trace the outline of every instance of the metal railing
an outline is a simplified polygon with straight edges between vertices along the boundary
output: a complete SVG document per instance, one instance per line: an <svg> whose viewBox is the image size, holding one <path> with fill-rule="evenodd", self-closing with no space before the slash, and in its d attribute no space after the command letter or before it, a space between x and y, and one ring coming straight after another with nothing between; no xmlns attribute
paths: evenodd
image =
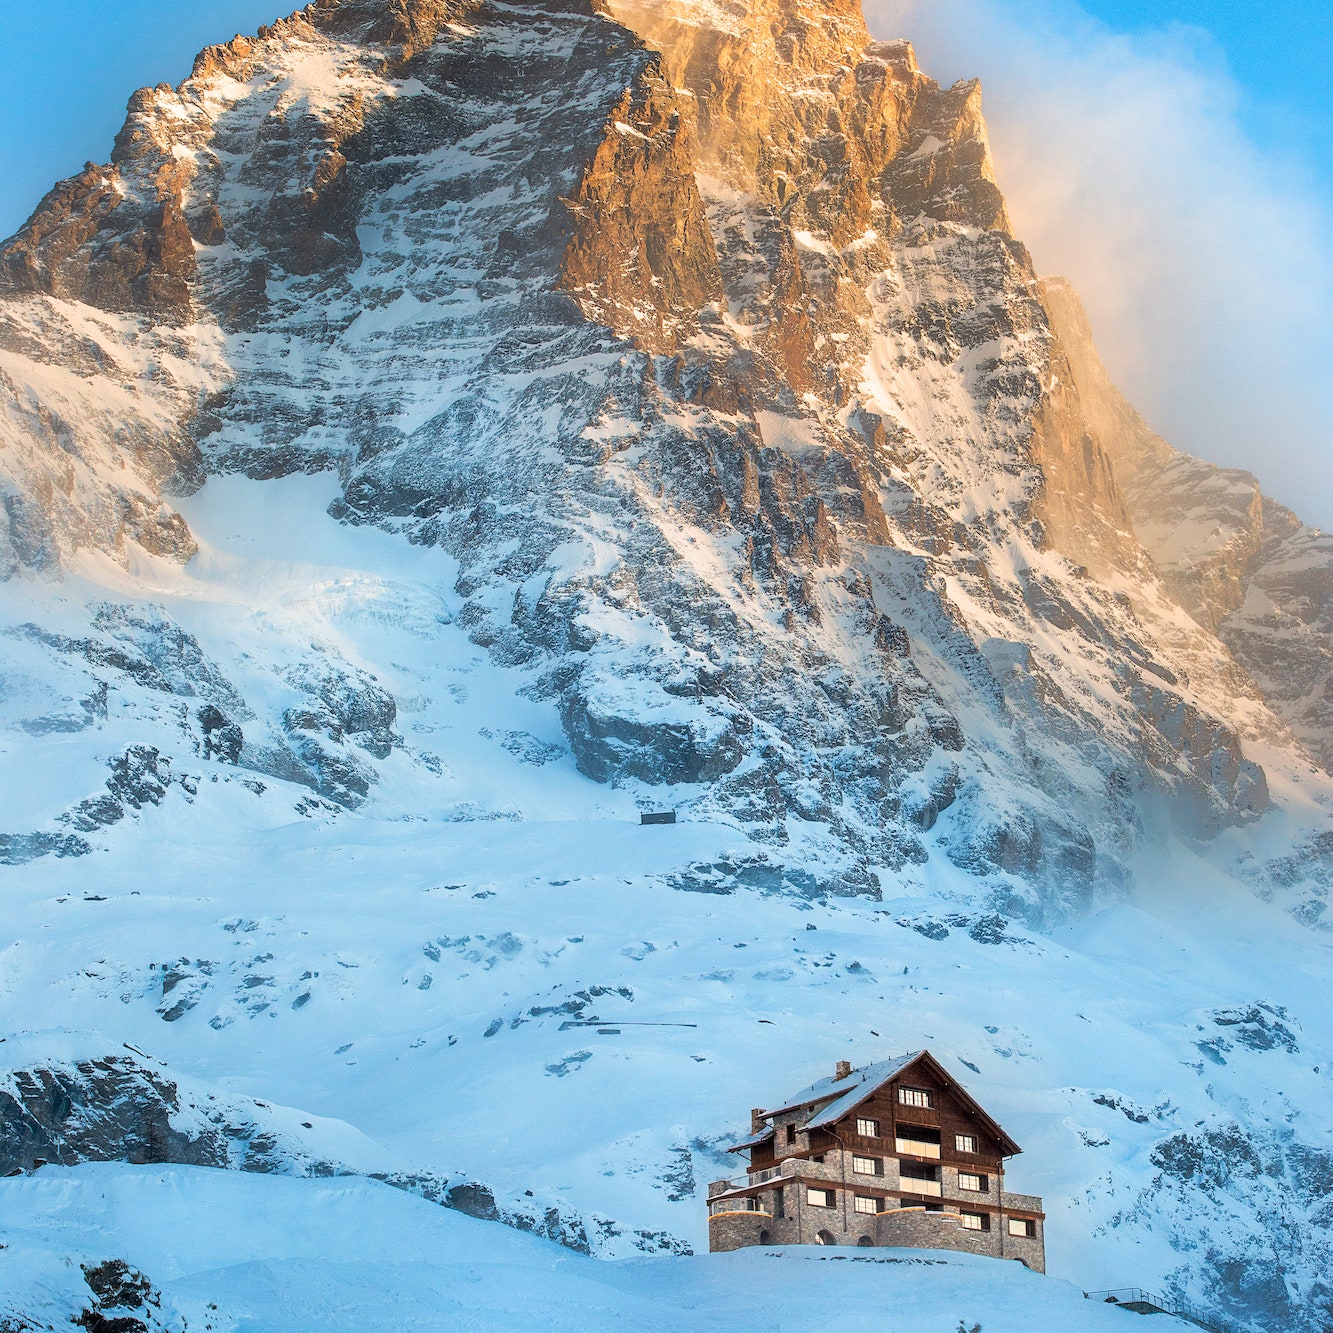
<svg viewBox="0 0 1333 1333"><path fill-rule="evenodd" d="M709 1184L708 1193L710 1198L755 1187L781 1176L792 1176L796 1159L788 1159L772 1167L764 1169L753 1174L714 1181Z"/></svg>
<svg viewBox="0 0 1333 1333"><path fill-rule="evenodd" d="M727 1192L752 1188L777 1179L788 1180L795 1177L817 1181L828 1181L836 1184L847 1183L840 1168L829 1162L817 1162L807 1157L789 1157L772 1166L749 1175L712 1182L709 1186L709 1198Z"/></svg>
<svg viewBox="0 0 1333 1333"><path fill-rule="evenodd" d="M738 1198L732 1195L710 1198L708 1205L710 1217L719 1213L735 1213L751 1215L758 1217L772 1217L771 1211L757 1206L744 1206L756 1201L754 1196L745 1196Z"/></svg>
<svg viewBox="0 0 1333 1333"><path fill-rule="evenodd" d="M1167 1313L1213 1333L1246 1333L1241 1326L1191 1305L1164 1295L1137 1288L1125 1288L1083 1293L1087 1299L1101 1301L1138 1314Z"/></svg>
<svg viewBox="0 0 1333 1333"><path fill-rule="evenodd" d="M710 1183L708 1187L708 1195L710 1199L744 1188L749 1183L748 1178L732 1178L718 1180Z"/></svg>

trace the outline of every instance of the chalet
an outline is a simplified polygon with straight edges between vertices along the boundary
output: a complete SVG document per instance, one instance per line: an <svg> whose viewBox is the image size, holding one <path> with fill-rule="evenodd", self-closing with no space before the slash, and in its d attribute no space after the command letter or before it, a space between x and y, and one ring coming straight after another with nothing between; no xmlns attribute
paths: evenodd
<svg viewBox="0 0 1333 1333"><path fill-rule="evenodd" d="M1004 1161L1022 1150L927 1050L857 1069L840 1060L832 1077L820 1080L772 1110L753 1110L751 1135L728 1151L750 1153L748 1172L744 1178L717 1181L708 1187L710 1250L716 1252L754 1245L810 1244L953 1249L1019 1261L1044 1273L1044 1217L1041 1198L1004 1190Z"/></svg>

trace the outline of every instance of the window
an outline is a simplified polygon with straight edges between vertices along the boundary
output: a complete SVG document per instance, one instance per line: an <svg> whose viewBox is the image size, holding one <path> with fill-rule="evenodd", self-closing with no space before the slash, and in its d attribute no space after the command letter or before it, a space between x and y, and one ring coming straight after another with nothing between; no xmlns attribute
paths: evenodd
<svg viewBox="0 0 1333 1333"><path fill-rule="evenodd" d="M739 1210L744 1211L760 1211L758 1196L747 1196L739 1201L738 1206Z"/></svg>
<svg viewBox="0 0 1333 1333"><path fill-rule="evenodd" d="M879 1211L878 1200L874 1197L857 1195L854 1200L854 1210L858 1213L874 1215Z"/></svg>
<svg viewBox="0 0 1333 1333"><path fill-rule="evenodd" d="M807 1187L807 1203L812 1206L830 1208L835 1207L835 1191Z"/></svg>
<svg viewBox="0 0 1333 1333"><path fill-rule="evenodd" d="M899 1087L899 1100L901 1104L925 1108L930 1108L933 1104L932 1094L928 1090L903 1086Z"/></svg>
<svg viewBox="0 0 1333 1333"><path fill-rule="evenodd" d="M960 1171L958 1175L958 1186L960 1190L976 1192L987 1192L989 1188L989 1181L987 1175Z"/></svg>
<svg viewBox="0 0 1333 1333"><path fill-rule="evenodd" d="M852 1165L854 1173L879 1176L883 1174L883 1164L881 1159L855 1155L852 1159Z"/></svg>
<svg viewBox="0 0 1333 1333"><path fill-rule="evenodd" d="M963 1212L961 1216L963 1228L974 1231L983 1232L989 1231L989 1217L983 1214Z"/></svg>
<svg viewBox="0 0 1333 1333"><path fill-rule="evenodd" d="M773 1200L773 1216L780 1219L785 1217L785 1191L780 1188L774 1191Z"/></svg>
<svg viewBox="0 0 1333 1333"><path fill-rule="evenodd" d="M1036 1220L1015 1218L1010 1217L1008 1221L1008 1235L1019 1237L1036 1237Z"/></svg>
<svg viewBox="0 0 1333 1333"><path fill-rule="evenodd" d="M786 1143L789 1145L796 1143L796 1125L792 1123L786 1126L785 1134L786 1136Z"/></svg>
<svg viewBox="0 0 1333 1333"><path fill-rule="evenodd" d="M879 1137L880 1131L879 1121L872 1119L858 1118L856 1122L856 1133L864 1137Z"/></svg>
<svg viewBox="0 0 1333 1333"><path fill-rule="evenodd" d="M957 1151L973 1154L977 1153L977 1139L975 1135L965 1134L957 1134L955 1137Z"/></svg>

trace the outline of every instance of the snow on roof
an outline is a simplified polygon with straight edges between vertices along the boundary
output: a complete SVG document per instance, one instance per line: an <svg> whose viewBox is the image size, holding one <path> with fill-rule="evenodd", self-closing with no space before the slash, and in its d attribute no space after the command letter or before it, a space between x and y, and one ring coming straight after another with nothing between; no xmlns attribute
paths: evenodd
<svg viewBox="0 0 1333 1333"><path fill-rule="evenodd" d="M922 1050L873 1064L840 1079L830 1076L816 1082L767 1114L771 1116L832 1097L837 1099L810 1123L811 1128L837 1119L870 1094L878 1087L895 1076L926 1052Z"/></svg>
<svg viewBox="0 0 1333 1333"><path fill-rule="evenodd" d="M726 1150L730 1152L737 1152L753 1148L774 1137L775 1131L771 1125L741 1141Z"/></svg>

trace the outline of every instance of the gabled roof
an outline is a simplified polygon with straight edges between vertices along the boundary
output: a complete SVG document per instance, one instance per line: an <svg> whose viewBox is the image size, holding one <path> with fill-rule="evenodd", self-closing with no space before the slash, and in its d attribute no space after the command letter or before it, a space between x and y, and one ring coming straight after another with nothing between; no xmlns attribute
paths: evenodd
<svg viewBox="0 0 1333 1333"><path fill-rule="evenodd" d="M870 1067L863 1071L864 1077L859 1087L850 1089L813 1116L807 1124L808 1129L822 1128L835 1123L872 1095L881 1087L917 1063L927 1052L921 1051ZM854 1071L852 1078L858 1077Z"/></svg>
<svg viewBox="0 0 1333 1333"><path fill-rule="evenodd" d="M764 1114L772 1116L830 1099L807 1123L807 1129L827 1128L847 1115L884 1085L919 1063L924 1064L939 1085L958 1097L1000 1144L1003 1157L1021 1153L1021 1148L926 1049L890 1060L877 1063L852 1073L844 1079L826 1078L805 1089L783 1105Z"/></svg>

